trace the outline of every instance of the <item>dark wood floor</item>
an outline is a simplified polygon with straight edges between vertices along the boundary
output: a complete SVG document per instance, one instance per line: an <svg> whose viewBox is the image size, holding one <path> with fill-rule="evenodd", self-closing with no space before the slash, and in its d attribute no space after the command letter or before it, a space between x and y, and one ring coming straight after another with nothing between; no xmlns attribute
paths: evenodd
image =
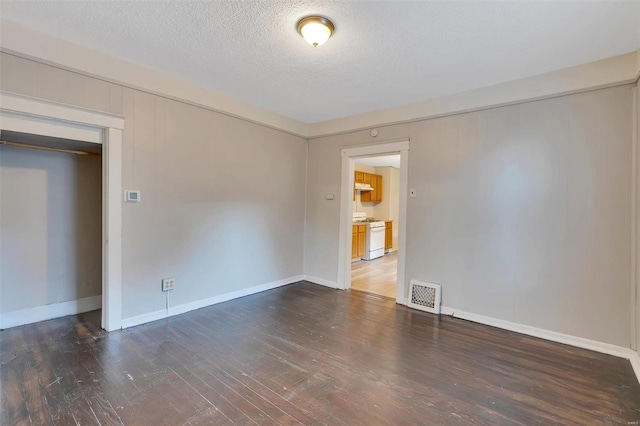
<svg viewBox="0 0 640 426"><path fill-rule="evenodd" d="M192 424L472 424L581 424L616 423L625 425L640 421L640 390L629 361L447 317L439 317L398 306L392 301L358 292L337 291L307 283L299 283L130 329L107 334L99 329L99 311L6 330L0 333L1 391L1 424L125 424L129 425Z"/></svg>

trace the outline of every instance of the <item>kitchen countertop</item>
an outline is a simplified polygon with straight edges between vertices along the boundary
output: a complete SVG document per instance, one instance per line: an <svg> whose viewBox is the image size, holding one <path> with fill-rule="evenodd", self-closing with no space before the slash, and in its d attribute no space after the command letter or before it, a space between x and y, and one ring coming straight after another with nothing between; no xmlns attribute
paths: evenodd
<svg viewBox="0 0 640 426"><path fill-rule="evenodd" d="M392 222L391 220L379 219L367 218L367 220L365 221L357 221L351 222L354 224L363 224L373 222Z"/></svg>

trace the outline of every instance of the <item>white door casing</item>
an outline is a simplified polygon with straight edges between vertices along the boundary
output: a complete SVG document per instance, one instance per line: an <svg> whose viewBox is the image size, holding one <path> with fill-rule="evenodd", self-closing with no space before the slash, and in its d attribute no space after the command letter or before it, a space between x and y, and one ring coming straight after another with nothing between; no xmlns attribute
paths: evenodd
<svg viewBox="0 0 640 426"><path fill-rule="evenodd" d="M392 141L369 145L362 145L342 148L341 192L339 250L337 285L338 289L346 289L350 287L351 277L351 231L353 211L354 164L356 158L370 156L394 154L400 154L400 176L398 246L396 294L396 303L406 305L405 288L406 227L408 188L408 159L410 144L409 138L396 141Z"/></svg>
<svg viewBox="0 0 640 426"><path fill-rule="evenodd" d="M102 233L103 242L102 257L102 328L109 331L121 328L122 312L121 282L122 278L122 136L124 128L124 118L119 116L2 91L0 91L0 129L33 134L84 141L85 142L102 144L102 183L103 218Z"/></svg>

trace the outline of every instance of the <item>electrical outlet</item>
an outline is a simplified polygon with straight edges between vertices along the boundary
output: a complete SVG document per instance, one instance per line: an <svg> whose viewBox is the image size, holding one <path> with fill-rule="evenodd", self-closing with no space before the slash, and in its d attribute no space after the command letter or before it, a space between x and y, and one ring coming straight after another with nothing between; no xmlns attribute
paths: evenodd
<svg viewBox="0 0 640 426"><path fill-rule="evenodd" d="M168 278L162 280L162 291L165 292L170 291L175 289L175 278Z"/></svg>

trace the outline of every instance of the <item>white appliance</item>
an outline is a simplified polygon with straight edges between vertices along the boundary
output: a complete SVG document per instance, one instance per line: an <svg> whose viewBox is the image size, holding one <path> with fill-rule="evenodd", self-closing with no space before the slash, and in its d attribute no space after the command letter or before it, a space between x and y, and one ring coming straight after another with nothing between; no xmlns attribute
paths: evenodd
<svg viewBox="0 0 640 426"><path fill-rule="evenodd" d="M367 260L372 260L384 256L385 240L385 221L375 221L373 222L368 222L366 232L365 253L362 259Z"/></svg>

